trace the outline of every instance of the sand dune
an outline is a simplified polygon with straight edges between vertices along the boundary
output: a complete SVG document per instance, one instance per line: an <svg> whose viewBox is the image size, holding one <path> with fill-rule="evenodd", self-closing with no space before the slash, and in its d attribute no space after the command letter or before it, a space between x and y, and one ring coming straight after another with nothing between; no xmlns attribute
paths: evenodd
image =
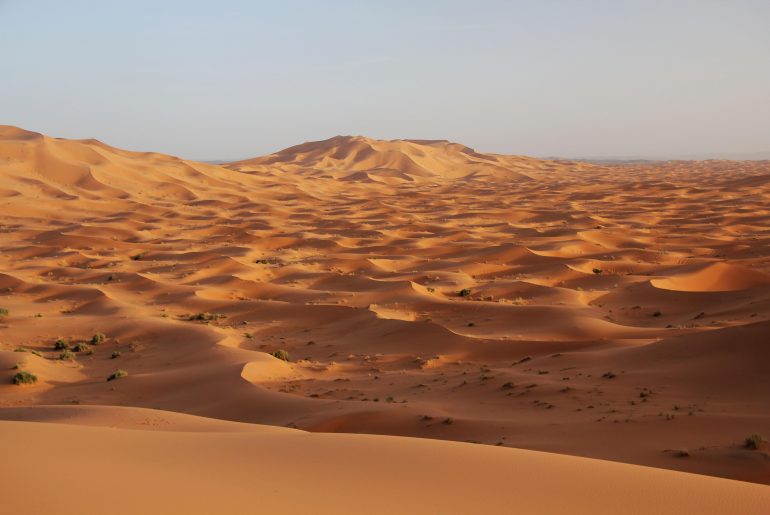
<svg viewBox="0 0 770 515"><path fill-rule="evenodd" d="M17 410L13 416L39 422L0 422L0 451L14 466L14 474L4 477L4 507L11 512L78 514L85 512L136 513L212 513L216 512L327 513L355 512L388 513L471 513L483 506L486 512L567 513L703 513L764 513L770 499L770 490L764 486L587 459L512 449L503 449L459 443L365 435L315 435L289 429L230 423L149 410L95 407L90 409ZM66 495L61 495L62 484L56 480L30 481L39 471L44 463L47 477L88 479L88 488L69 488ZM123 488L130 488L132 495L120 495Z"/></svg>
<svg viewBox="0 0 770 515"><path fill-rule="evenodd" d="M84 456L81 466L104 463L86 444L91 437L110 449L125 438L105 428L59 428L71 415L78 424L135 428L138 415L115 408L150 409L176 431L201 430L169 448L169 471L187 466L186 453L198 445L217 467L251 475L251 469L233 463L239 445L255 461L261 448L269 448L274 465L284 438L324 461L341 449L367 447L359 459L380 462L399 445L425 458L420 478L442 468L435 454L450 454L524 483L521 467L545 467L559 475L563 489L583 463L598 475L657 485L679 476L698 493L724 488L725 499L737 499L748 486L648 469L499 448L545 451L770 484L769 448L747 449L743 440L754 433L770 437L770 251L769 163L720 161L603 165L486 154L449 142L340 137L299 145L268 156L217 166L154 153L127 152L93 140L62 140L11 127L0 127L0 307L9 312L0 318L0 405L4 420L44 420L44 425L2 423L3 431L42 445L31 453L49 452L43 442L59 431L71 441L61 457ZM170 444L153 426L125 435L126 441L152 450ZM527 484L514 498L546 513L558 501ZM386 438L296 433L285 428L319 432L364 433L490 444L478 446ZM122 479L145 471L125 449L113 457L129 462ZM36 384L12 385L19 370L37 375ZM690 495L676 501L671 494L667 507L696 507ZM221 428L229 424L250 434L223 438ZM400 465L390 463L377 473L382 485ZM405 498L428 510L427 500L411 489ZM245 424L284 426L269 434ZM445 490L441 506L460 506ZM445 483L469 481L462 469ZM596 513L605 508L585 503L580 509ZM238 502L250 502L252 494L235 493ZM119 368L129 375L106 381ZM493 498L501 510L511 499ZM272 355L287 350L288 362Z"/></svg>

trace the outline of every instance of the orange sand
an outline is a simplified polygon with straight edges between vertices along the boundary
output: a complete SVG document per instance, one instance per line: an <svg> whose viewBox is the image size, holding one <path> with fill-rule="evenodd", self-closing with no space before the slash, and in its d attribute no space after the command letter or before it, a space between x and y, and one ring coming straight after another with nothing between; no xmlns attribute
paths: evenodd
<svg viewBox="0 0 770 515"><path fill-rule="evenodd" d="M190 469L190 448L202 449L197 466L232 471L210 480L230 484L233 505L258 501L296 511L304 505L287 503L278 483L317 495L337 476L353 505L367 502L367 509L430 511L419 482L436 475L424 491L457 511L486 499L492 509L506 510L510 491L499 485L522 484L513 497L531 512L553 512L571 501L577 511L610 513L619 490L606 491L609 479L658 489L680 477L693 496L666 489L654 507L639 493L639 513L664 505L704 512L693 500L696 491L715 512L728 506L707 499L736 500L745 514L767 499L767 487L500 447L540 450L770 484L769 449L745 449L744 437L770 431L770 163L713 161L611 166L484 154L450 142L373 140L350 136L300 145L272 155L217 167L159 154L122 151L93 140L61 140L6 126L0 128L0 307L10 311L0 322L0 420L46 420L47 424L0 422L5 450L30 468L49 455L45 470L105 470L107 457L125 462L91 506L113 498L108 488L140 478L150 500L163 491L149 484L176 469L186 472L168 491L186 495L184 507L207 511L195 494L207 480ZM123 424L121 410L109 407L87 417L92 405L155 408L154 417L201 429L171 442L150 422L141 431L107 430ZM490 446L354 435L315 435L232 422L291 427L313 432L365 433L484 443ZM54 340L86 341L101 331L108 339L62 361ZM284 461L304 471L293 483L287 471L267 480L264 472ZM16 365L39 376L35 385L12 385ZM101 427L62 427L69 418L56 405L83 410L76 421ZM164 466L151 475L141 456L153 456L166 449ZM21 492L21 476L3 474L4 489ZM547 468L550 479L539 483L521 468ZM30 494L40 511L62 499ZM268 469L253 469L262 449L268 454ZM261 482L276 489L244 491L241 486ZM130 375L108 383L106 377L120 367ZM290 352L289 363L269 355L280 348ZM328 497L317 505L330 512L340 507ZM407 455L421 456L420 469L404 463ZM546 494L553 489L569 490L561 501ZM189 320L198 312L220 315L209 320ZM298 445L286 458L285 440ZM354 456L341 458L342 448L356 449ZM363 468L373 483L360 485ZM447 469L443 454L461 469Z"/></svg>

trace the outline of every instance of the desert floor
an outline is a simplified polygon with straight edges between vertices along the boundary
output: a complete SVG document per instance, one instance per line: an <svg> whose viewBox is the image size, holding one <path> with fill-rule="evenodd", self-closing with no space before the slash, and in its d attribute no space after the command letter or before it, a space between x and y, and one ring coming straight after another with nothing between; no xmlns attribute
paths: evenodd
<svg viewBox="0 0 770 515"><path fill-rule="evenodd" d="M316 511L349 509L463 512L485 501L492 512L518 506L530 513L561 511L612 513L632 488L638 511L763 513L770 505L770 487L661 470L667 469L770 485L770 457L766 442L748 449L745 438L770 432L770 162L677 162L605 165L483 154L453 143L341 137L300 145L269 156L221 165L196 163L161 154L123 151L93 140L64 140L0 126L0 307L8 311L0 320L0 450L13 461L1 478L14 506L71 509L56 497L51 475L76 486L85 475L102 487L72 495L71 513L88 494L93 508L110 506L118 483L142 491L162 507L205 513L210 507L199 493L208 485L224 492L218 506L235 508L254 502L299 513L326 493ZM36 375L35 384L12 384L20 370ZM158 485L176 471L185 478ZM128 375L107 381L118 368ZM259 498L247 489L260 483ZM284 349L289 361L272 356Z"/></svg>

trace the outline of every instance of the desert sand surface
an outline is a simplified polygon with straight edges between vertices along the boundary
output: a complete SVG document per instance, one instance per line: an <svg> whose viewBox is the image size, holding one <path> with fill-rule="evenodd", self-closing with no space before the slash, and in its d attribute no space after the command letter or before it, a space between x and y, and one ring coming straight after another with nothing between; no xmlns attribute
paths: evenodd
<svg viewBox="0 0 770 515"><path fill-rule="evenodd" d="M146 409L80 406L21 409L14 414L44 423L0 421L0 450L14 472L3 476L4 508L9 512L83 514L85 506L92 513L363 513L492 513L583 513L600 514L765 513L770 499L770 488L761 485L570 456L444 441L371 435L315 434L293 429L221 421ZM56 478L80 478L88 487L64 487ZM29 481L39 473L44 463L46 479Z"/></svg>
<svg viewBox="0 0 770 515"><path fill-rule="evenodd" d="M0 430L4 451L24 474L3 474L4 488L18 493L11 502L55 502L41 493L57 484L22 486L44 460L48 476L76 469L104 486L73 494L103 507L129 479L162 509L166 493L191 493L178 508L200 513L211 507L200 495L209 480L229 494L215 498L220 507L252 502L299 512L311 491L319 511L339 509L346 494L351 508L461 511L484 498L493 511L518 506L530 513L561 511L570 501L575 512L618 513L617 504L631 487L641 514L666 504L676 513L758 512L767 507L770 461L766 442L747 448L745 438L770 432L770 161L688 161L605 165L485 154L451 142L340 137L298 145L272 155L221 165L203 164L157 153L120 150L95 140L63 140L5 125L0 128L0 309ZM163 489L156 482L176 471L185 478ZM35 384L12 384L21 370L37 376ZM161 460L153 473L141 453ZM663 471L669 469L743 482ZM119 369L128 375L107 381ZM284 349L289 361L272 356Z"/></svg>

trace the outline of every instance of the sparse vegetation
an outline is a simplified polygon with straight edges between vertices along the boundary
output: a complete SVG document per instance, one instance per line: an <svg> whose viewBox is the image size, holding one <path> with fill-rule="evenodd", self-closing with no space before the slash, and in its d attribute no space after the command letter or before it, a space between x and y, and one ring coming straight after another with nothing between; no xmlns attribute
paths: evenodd
<svg viewBox="0 0 770 515"><path fill-rule="evenodd" d="M603 273L603 270L599 268L593 268L592 271L593 273L598 275Z"/></svg>
<svg viewBox="0 0 770 515"><path fill-rule="evenodd" d="M468 288L463 288L458 292L458 296L462 297L466 297L471 295L471 290Z"/></svg>
<svg viewBox="0 0 770 515"><path fill-rule="evenodd" d="M662 312L658 311L654 311L651 316L654 317L658 317L662 316Z"/></svg>
<svg viewBox="0 0 770 515"><path fill-rule="evenodd" d="M36 383L38 379L36 375L26 371L20 371L13 376L13 383L17 385L26 384L32 384Z"/></svg>
<svg viewBox="0 0 770 515"><path fill-rule="evenodd" d="M106 340L106 335L102 333L97 333L92 336L91 340L91 344L96 345L98 345Z"/></svg>
<svg viewBox="0 0 770 515"><path fill-rule="evenodd" d="M121 356L121 353L118 351L113 351L110 357L112 358L110 359L115 359Z"/></svg>
<svg viewBox="0 0 770 515"><path fill-rule="evenodd" d="M73 352L92 353L91 349L88 344L87 344L83 342L79 342L74 345L71 349Z"/></svg>
<svg viewBox="0 0 770 515"><path fill-rule="evenodd" d="M1 319L9 315L9 310L5 308L0 308L0 319Z"/></svg>
<svg viewBox="0 0 770 515"><path fill-rule="evenodd" d="M77 357L76 356L71 350L67 349L62 352L59 356L59 360L65 361L70 360L70 361L75 359Z"/></svg>
<svg viewBox="0 0 770 515"><path fill-rule="evenodd" d="M276 358L287 362L290 360L290 356L288 352L285 350L281 349L271 353L272 356Z"/></svg>
<svg viewBox="0 0 770 515"><path fill-rule="evenodd" d="M533 358L530 356L525 356L520 359L512 364L512 366L514 366L531 360Z"/></svg>
<svg viewBox="0 0 770 515"><path fill-rule="evenodd" d="M116 371L111 374L107 377L107 381L111 381L128 376L128 372L125 372L127 371L121 369L117 369Z"/></svg>
<svg viewBox="0 0 770 515"><path fill-rule="evenodd" d="M602 378L608 379L612 379L616 377L616 374L610 371L608 371L602 375Z"/></svg>
<svg viewBox="0 0 770 515"><path fill-rule="evenodd" d="M39 357L43 357L43 356L40 352L22 347L18 347L13 351L16 352L26 352L30 353Z"/></svg>
<svg viewBox="0 0 770 515"><path fill-rule="evenodd" d="M744 444L745 448L752 450L757 450L761 448L767 441L762 435L758 434L753 434L745 438Z"/></svg>
<svg viewBox="0 0 770 515"><path fill-rule="evenodd" d="M144 254L140 253L130 256L130 258L131 260L138 261L142 259Z"/></svg>
<svg viewBox="0 0 770 515"><path fill-rule="evenodd" d="M54 344L54 350L64 350L68 348L68 342L65 340L60 338L59 340L58 338Z"/></svg>
<svg viewBox="0 0 770 515"><path fill-rule="evenodd" d="M222 314L213 313L205 313L200 313L194 314L188 316L188 320L193 321L211 321L226 318L226 316Z"/></svg>

